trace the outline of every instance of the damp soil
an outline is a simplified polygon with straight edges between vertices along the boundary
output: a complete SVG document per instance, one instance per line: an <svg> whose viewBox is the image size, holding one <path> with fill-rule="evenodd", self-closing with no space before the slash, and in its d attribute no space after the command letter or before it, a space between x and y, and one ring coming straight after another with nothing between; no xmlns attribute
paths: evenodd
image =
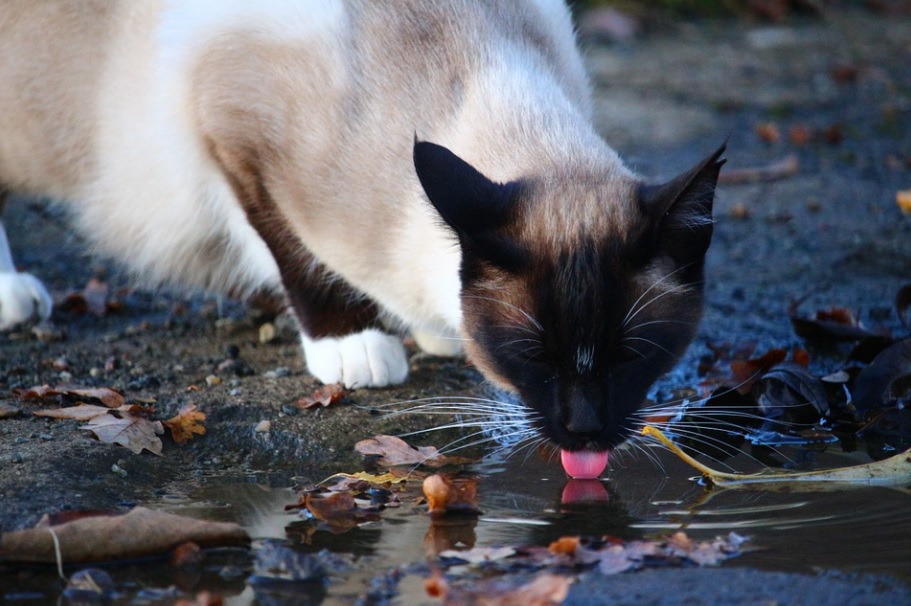
<svg viewBox="0 0 911 606"><path fill-rule="evenodd" d="M90 258L57 209L37 201L15 200L6 218L18 264L43 278L57 299L82 289L91 277L101 275L120 304L102 317L58 310L40 339L31 331L0 335L0 403L21 411L0 421L0 528L5 531L31 526L44 514L66 510L123 509L143 504L245 523L256 538L283 537L292 519L280 510L292 486L365 466L352 449L357 440L381 433L402 435L441 419L380 414L388 404L428 397L485 395L480 376L463 361L413 356L411 380L401 388L352 392L345 404L315 411L299 411L292 403L318 386L307 373L288 321L217 297L147 290L132 285L115 264ZM624 43L589 40L587 50L596 96L597 127L637 172L655 179L673 176L727 141L729 169L755 168L796 154L798 173L773 182L720 186L717 198L715 235L707 266L708 305L700 334L678 371L663 383L658 398L696 381L696 362L710 343L757 341L759 348L801 345L788 323L788 307L799 298L809 310L837 305L855 309L866 324L903 333L891 305L896 291L911 278L911 216L900 213L895 192L911 188L911 22L865 11L832 11L824 18L775 25L725 21L662 26ZM505 519L544 520L546 525L480 521L473 535L478 544L539 543L567 534L611 534L626 538L684 528L705 538L737 529L762 547L717 569L654 570L612 578L585 575L571 590L569 604L910 603L907 536L911 536L908 492L861 489L827 496L718 495L709 505L693 504L703 490L689 481L690 472L666 458L663 465L622 457L603 484L610 502L574 512L561 507L562 474L558 461L532 454L480 467L482 504ZM162 457L97 442L76 423L31 417L35 404L20 402L13 388L62 383L115 387L134 399L153 400L157 417L166 418L191 401L207 413L207 435L182 446L166 440ZM416 516L332 540L332 550L363 558L359 572L334 580L325 603L351 603L369 594L370 580L391 567L422 562L427 519ZM36 603L57 601L47 572L0 570L0 595ZM418 571L391 592L394 604L427 603ZM166 566L144 585L171 586L192 595L206 583L175 580ZM244 604L255 598L243 581L219 580L210 586ZM817 371L839 366L845 352L834 348L811 351ZM756 133L758 124L775 124L781 140L768 142ZM278 328L274 340L261 342L261 326L269 321ZM788 134L799 127L816 134L799 144ZM443 445L454 437L436 434L427 441Z"/></svg>

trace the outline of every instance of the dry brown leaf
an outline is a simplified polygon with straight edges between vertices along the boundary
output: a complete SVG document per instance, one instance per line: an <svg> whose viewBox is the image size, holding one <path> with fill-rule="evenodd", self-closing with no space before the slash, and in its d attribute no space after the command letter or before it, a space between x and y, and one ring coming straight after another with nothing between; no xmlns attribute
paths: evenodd
<svg viewBox="0 0 911 606"><path fill-rule="evenodd" d="M548 546L548 550L555 555L566 555L570 556L574 555L579 546L580 539L577 535L573 537L562 537Z"/></svg>
<svg viewBox="0 0 911 606"><path fill-rule="evenodd" d="M379 456L377 463L384 466L411 465L425 465L431 467L439 467L447 465L463 465L473 461L463 457L451 457L440 454L436 448L431 446L421 447L413 447L402 440L393 436L379 435L359 442L355 446L356 451L366 456Z"/></svg>
<svg viewBox="0 0 911 606"><path fill-rule="evenodd" d="M338 403L346 397L351 392L340 384L327 384L315 390L308 396L302 397L293 404L300 409L310 409L318 406L325 407Z"/></svg>
<svg viewBox="0 0 911 606"><path fill-rule="evenodd" d="M44 417L58 419L69 419L84 422L109 413L110 409L102 406L86 404L58 409L42 410L32 411L34 416Z"/></svg>
<svg viewBox="0 0 911 606"><path fill-rule="evenodd" d="M901 211L906 214L911 214L911 190L904 190L897 192L896 201Z"/></svg>
<svg viewBox="0 0 911 606"><path fill-rule="evenodd" d="M111 388L86 388L75 386L62 386L52 387L48 384L27 389L18 388L13 391L21 400L36 399L45 399L61 395L98 401L108 408L118 408L127 403L123 393Z"/></svg>
<svg viewBox="0 0 911 606"><path fill-rule="evenodd" d="M202 423L206 418L206 414L198 410L196 404L189 404L182 407L176 416L161 423L170 430L172 437L176 443L181 444L185 443L193 439L194 434L203 435L206 433L206 429Z"/></svg>
<svg viewBox="0 0 911 606"><path fill-rule="evenodd" d="M494 578L472 583L465 586L450 586L443 580L431 579L424 583L429 595L442 597L445 605L468 604L479 606L555 606L564 602L574 581L573 577L544 573L536 576L529 582L516 587L517 577Z"/></svg>
<svg viewBox="0 0 911 606"><path fill-rule="evenodd" d="M56 561L54 537L58 539L63 563L70 564L131 559L165 554L182 544L191 541L202 547L248 545L250 540L246 531L237 524L205 521L138 507L126 514L113 516L107 515L87 517L53 526L44 519L33 529L3 533L0 539L0 561L52 563Z"/></svg>
<svg viewBox="0 0 911 606"><path fill-rule="evenodd" d="M151 421L143 417L130 414L126 414L121 418L108 414L93 419L81 428L92 431L100 441L124 446L138 455L144 449L160 456L162 455L162 443L158 435L164 434L164 428L160 421Z"/></svg>

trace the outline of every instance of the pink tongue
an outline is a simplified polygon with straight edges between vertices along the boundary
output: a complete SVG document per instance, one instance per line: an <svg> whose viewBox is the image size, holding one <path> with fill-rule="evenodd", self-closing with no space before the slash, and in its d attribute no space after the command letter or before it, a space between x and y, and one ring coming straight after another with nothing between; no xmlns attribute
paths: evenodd
<svg viewBox="0 0 911 606"><path fill-rule="evenodd" d="M564 469L569 476L576 479L595 479L599 477L606 467L608 462L608 451L601 452L581 451L572 452L565 450L561 450L561 459Z"/></svg>

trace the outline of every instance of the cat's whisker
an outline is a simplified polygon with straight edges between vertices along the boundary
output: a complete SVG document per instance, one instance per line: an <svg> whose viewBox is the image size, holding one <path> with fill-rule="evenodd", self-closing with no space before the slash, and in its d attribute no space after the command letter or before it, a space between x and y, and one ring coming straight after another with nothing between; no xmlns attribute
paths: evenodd
<svg viewBox="0 0 911 606"><path fill-rule="evenodd" d="M642 337L629 336L625 336L622 341L624 342L629 341L641 341L653 346L659 349L673 357L677 356L672 352L663 346L653 340Z"/></svg>
<svg viewBox="0 0 911 606"><path fill-rule="evenodd" d="M669 292L673 291L673 289L663 292L646 303L637 309L641 301L654 289L660 286L664 281L669 279L678 273L686 269L687 265L683 265L668 273L666 275L652 283L634 302L630 307L627 313L620 324L621 328L626 328L629 322L644 309L658 298Z"/></svg>
<svg viewBox="0 0 911 606"><path fill-rule="evenodd" d="M480 300L484 300L504 305L520 313L524 317L529 320L536 329L542 334L545 332L542 324L526 311L513 304L503 300L490 297L485 297L477 295L466 295L465 298L472 298Z"/></svg>

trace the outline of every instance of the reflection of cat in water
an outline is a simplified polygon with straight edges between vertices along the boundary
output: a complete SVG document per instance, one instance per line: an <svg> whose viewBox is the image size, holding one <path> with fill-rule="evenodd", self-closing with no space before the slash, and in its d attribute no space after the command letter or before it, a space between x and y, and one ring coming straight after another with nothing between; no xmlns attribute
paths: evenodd
<svg viewBox="0 0 911 606"><path fill-rule="evenodd" d="M10 0L0 14L0 177L4 190L63 199L99 251L121 260L145 278L237 293L283 292L296 314L309 370L321 380L365 387L399 383L407 377L407 359L398 331L407 329L429 353L456 354L462 344L470 360L492 383L519 394L541 432L563 449L568 467L624 441L647 389L678 357L694 335L702 306L703 259L712 234L711 209L721 150L664 186L645 185L596 134L591 124L588 91L567 8L556 0L339 1L177 2L91 0L69 3ZM49 313L49 297L38 280L15 269L0 240L0 322L4 328Z"/></svg>

